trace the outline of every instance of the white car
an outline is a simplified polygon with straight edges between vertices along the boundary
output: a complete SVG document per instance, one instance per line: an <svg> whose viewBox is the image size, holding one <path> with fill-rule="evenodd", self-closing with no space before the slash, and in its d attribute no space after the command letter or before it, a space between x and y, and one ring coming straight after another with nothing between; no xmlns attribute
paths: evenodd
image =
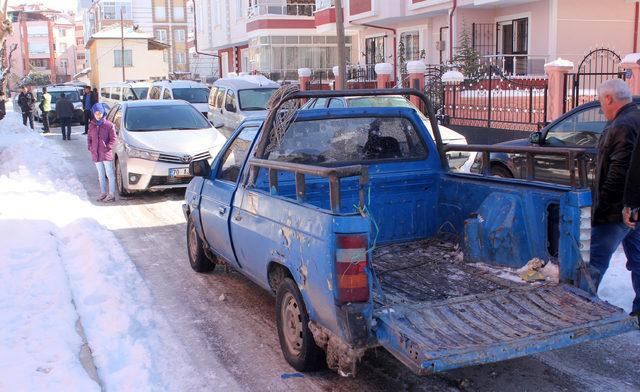
<svg viewBox="0 0 640 392"><path fill-rule="evenodd" d="M148 93L147 98L151 100L183 100L189 102L201 112L204 116L208 115L209 108L208 103L209 93L209 89L205 84L198 82L186 80L165 80L154 82Z"/></svg>
<svg viewBox="0 0 640 392"><path fill-rule="evenodd" d="M430 122L425 115L408 100L401 96L375 96L359 97L318 98L312 99L307 102L303 108L306 109L369 107L406 107L415 109L429 131L433 139L434 136ZM450 152L447 155L451 169L461 172L470 172L471 168L476 157L477 153L473 152ZM449 144L468 145L467 141L465 137L451 129L440 125L439 128L443 144Z"/></svg>
<svg viewBox="0 0 640 392"><path fill-rule="evenodd" d="M74 123L83 124L84 120L84 112L82 108L81 96L78 92L77 87L68 85L56 85L47 87L48 92L51 96L51 109L48 113L50 125L58 122L55 109L57 101L61 96L63 92L67 99L73 104L74 110L72 121ZM33 91L36 97L36 102L34 114L36 120L42 122L42 113L39 107L43 95L42 88L38 88Z"/></svg>
<svg viewBox="0 0 640 392"><path fill-rule="evenodd" d="M116 104L109 112L107 119L115 124L117 135L117 143L114 153L117 191L121 195L126 195L135 191L154 190L187 186L191 179L188 168L190 161L206 159L211 163L226 141L226 137L212 126L208 120L191 104L178 100L138 100Z"/></svg>

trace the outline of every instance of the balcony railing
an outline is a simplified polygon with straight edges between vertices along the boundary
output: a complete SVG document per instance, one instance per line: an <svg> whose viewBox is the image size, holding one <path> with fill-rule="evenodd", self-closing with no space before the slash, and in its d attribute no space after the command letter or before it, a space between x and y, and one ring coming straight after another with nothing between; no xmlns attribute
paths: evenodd
<svg viewBox="0 0 640 392"><path fill-rule="evenodd" d="M316 4L292 4L280 5L258 4L248 8L248 19L251 19L262 16L299 16L312 17L316 9Z"/></svg>
<svg viewBox="0 0 640 392"><path fill-rule="evenodd" d="M493 65L501 69L504 74L517 76L532 75L544 75L544 65L547 61L547 56L541 56L522 54L499 54L497 55L491 55L483 56L484 63Z"/></svg>

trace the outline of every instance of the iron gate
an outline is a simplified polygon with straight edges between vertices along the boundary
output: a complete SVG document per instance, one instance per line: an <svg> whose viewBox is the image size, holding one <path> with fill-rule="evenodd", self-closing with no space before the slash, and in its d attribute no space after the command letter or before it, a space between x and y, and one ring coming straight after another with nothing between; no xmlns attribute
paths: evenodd
<svg viewBox="0 0 640 392"><path fill-rule="evenodd" d="M563 105L564 113L580 105L597 99L597 87L606 80L614 78L619 78L624 79L624 73L619 71L619 66L621 58L617 53L612 50L605 48L600 48L592 51L584 57L579 66L576 73L571 73L565 74L564 85L565 98Z"/></svg>

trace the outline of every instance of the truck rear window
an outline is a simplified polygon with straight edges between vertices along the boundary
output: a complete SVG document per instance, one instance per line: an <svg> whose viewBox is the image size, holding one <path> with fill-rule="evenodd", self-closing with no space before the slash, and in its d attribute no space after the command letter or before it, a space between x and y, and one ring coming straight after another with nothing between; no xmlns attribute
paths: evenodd
<svg viewBox="0 0 640 392"><path fill-rule="evenodd" d="M411 122L404 118L364 117L360 118L345 118L321 120L298 121L291 124L282 137L273 138L267 149L267 158L271 160L291 162L305 164L328 165L367 161L419 160L427 158L427 149L420 136Z"/></svg>

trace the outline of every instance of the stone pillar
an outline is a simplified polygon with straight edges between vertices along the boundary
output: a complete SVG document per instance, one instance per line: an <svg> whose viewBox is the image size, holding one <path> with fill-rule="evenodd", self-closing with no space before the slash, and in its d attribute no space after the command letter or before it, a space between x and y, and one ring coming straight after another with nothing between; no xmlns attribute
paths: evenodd
<svg viewBox="0 0 640 392"><path fill-rule="evenodd" d="M387 88L388 83L391 79L391 75L393 72L393 66L388 63L379 63L375 65L375 70L377 77L377 89L383 89Z"/></svg>
<svg viewBox="0 0 640 392"><path fill-rule="evenodd" d="M341 78L337 77L339 76L339 68L338 66L334 66L332 69L335 79L334 84L334 89L336 90L340 90L345 88L345 86L342 86L341 83Z"/></svg>
<svg viewBox="0 0 640 392"><path fill-rule="evenodd" d="M640 53L632 53L624 57L619 66L626 71L626 80L634 96L640 95Z"/></svg>
<svg viewBox="0 0 640 392"><path fill-rule="evenodd" d="M300 91L305 91L309 90L309 86L311 74L312 73L311 69L307 68L299 68L298 71L299 81ZM303 99L303 105L308 100L304 99Z"/></svg>
<svg viewBox="0 0 640 392"><path fill-rule="evenodd" d="M564 80L565 82L565 75L574 69L574 64L570 61L559 58L552 62L545 64L544 68L548 78L547 119L550 122L560 117L563 113L564 102L566 95Z"/></svg>
<svg viewBox="0 0 640 392"><path fill-rule="evenodd" d="M406 67L409 75L410 87L418 90L419 91L424 91L425 85L425 78L426 66L424 62L420 61L409 61ZM411 96L410 99L412 103L418 107L422 107L421 99L415 96Z"/></svg>

